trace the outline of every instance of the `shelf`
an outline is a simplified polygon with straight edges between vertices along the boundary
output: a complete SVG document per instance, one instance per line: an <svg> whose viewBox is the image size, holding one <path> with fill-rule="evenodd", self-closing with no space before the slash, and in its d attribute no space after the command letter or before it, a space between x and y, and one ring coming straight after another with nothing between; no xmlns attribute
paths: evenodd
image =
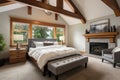
<svg viewBox="0 0 120 80"><path fill-rule="evenodd" d="M100 39L106 38L110 40L109 41L112 43L115 42L115 37L120 33L116 32L103 32L105 33L100 33L88 34L86 34L82 35L86 37L86 41L89 42L89 39L97 39L95 38Z"/></svg>

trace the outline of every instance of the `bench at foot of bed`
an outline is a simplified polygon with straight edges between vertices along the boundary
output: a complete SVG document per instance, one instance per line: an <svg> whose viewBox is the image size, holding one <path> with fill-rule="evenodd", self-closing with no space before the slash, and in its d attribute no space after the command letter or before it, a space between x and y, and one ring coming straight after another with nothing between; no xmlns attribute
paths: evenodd
<svg viewBox="0 0 120 80"><path fill-rule="evenodd" d="M51 71L55 76L56 80L58 80L58 75L59 75L74 68L81 66L79 65L84 65L85 67L86 68L87 68L88 58L89 57L85 57L80 55L74 55L76 56L72 56L61 59L55 60L48 63L49 77L51 75Z"/></svg>

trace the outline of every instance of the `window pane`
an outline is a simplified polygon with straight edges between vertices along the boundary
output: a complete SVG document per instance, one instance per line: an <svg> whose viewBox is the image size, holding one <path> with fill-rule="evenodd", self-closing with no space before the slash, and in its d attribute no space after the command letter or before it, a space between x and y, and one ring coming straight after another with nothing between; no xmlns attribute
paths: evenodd
<svg viewBox="0 0 120 80"><path fill-rule="evenodd" d="M13 40L12 41L14 46L17 42L19 42L23 44L27 44L28 40L29 35L28 37L29 28L29 24L22 23L14 22L13 23Z"/></svg>
<svg viewBox="0 0 120 80"><path fill-rule="evenodd" d="M57 33L64 33L64 28L60 28L58 27L57 29Z"/></svg>
<svg viewBox="0 0 120 80"><path fill-rule="evenodd" d="M29 30L28 25L30 24L21 23L17 22L13 22L14 30Z"/></svg>
<svg viewBox="0 0 120 80"><path fill-rule="evenodd" d="M39 25L33 25L32 30L32 37L35 38L39 38L52 39L54 38L54 28L52 27Z"/></svg>
<svg viewBox="0 0 120 80"><path fill-rule="evenodd" d="M57 39L57 41L60 42L62 41L65 42L64 32L64 28L61 28L57 27L56 30L57 35L56 33Z"/></svg>

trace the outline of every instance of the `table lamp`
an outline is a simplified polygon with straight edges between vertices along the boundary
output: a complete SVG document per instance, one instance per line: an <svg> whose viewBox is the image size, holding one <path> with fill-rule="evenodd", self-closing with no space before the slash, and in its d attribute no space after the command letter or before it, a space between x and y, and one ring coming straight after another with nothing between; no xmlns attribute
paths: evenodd
<svg viewBox="0 0 120 80"><path fill-rule="evenodd" d="M17 41L16 49L19 50L20 48L20 41L24 40L23 39L23 35L19 34L15 34L17 35L14 35L14 40Z"/></svg>
<svg viewBox="0 0 120 80"><path fill-rule="evenodd" d="M60 36L59 39L62 43L63 46L64 37L65 36Z"/></svg>

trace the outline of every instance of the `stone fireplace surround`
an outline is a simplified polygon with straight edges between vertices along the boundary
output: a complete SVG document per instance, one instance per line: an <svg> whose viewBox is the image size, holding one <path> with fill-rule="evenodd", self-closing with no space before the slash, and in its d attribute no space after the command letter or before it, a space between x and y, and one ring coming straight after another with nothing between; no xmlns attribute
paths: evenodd
<svg viewBox="0 0 120 80"><path fill-rule="evenodd" d="M86 52L89 53L90 53L90 42L103 43L108 43L108 48L113 48L117 45L115 44L116 40L116 36L120 33L116 32L106 32L102 33L98 33L88 34L84 34L84 35L86 39Z"/></svg>
<svg viewBox="0 0 120 80"><path fill-rule="evenodd" d="M117 45L114 43L112 43L108 40L110 39L90 39L89 42L86 42L86 52L89 53L90 53L90 42L94 42L103 43L108 43L108 48L113 48Z"/></svg>

